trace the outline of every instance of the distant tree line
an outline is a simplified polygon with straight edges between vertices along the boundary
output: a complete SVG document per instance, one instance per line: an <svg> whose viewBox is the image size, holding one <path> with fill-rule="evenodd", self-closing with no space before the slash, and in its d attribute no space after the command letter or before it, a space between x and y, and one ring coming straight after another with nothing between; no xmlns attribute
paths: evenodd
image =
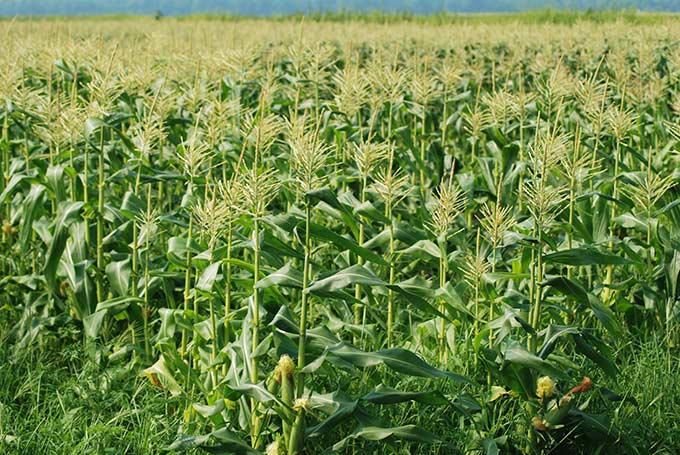
<svg viewBox="0 0 680 455"><path fill-rule="evenodd" d="M360 12L380 10L394 12L406 11L417 14L425 14L445 11L454 12L511 12L550 7L555 8L584 9L631 8L652 11L669 11L680 12L680 0L246 0L68 0L1 0L0 5L0 15L8 16L19 15L47 15L104 14L124 13L129 14L152 14L159 11L167 15L178 15L217 12L245 15L289 14L303 12L356 11Z"/></svg>

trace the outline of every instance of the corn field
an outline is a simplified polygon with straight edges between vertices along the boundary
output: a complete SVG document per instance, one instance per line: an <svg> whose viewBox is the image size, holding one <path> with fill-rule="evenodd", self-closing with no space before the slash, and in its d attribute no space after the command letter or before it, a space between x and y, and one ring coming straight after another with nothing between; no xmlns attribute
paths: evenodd
<svg viewBox="0 0 680 455"><path fill-rule="evenodd" d="M46 350L64 327L75 328L68 349L96 353L101 368L124 370L160 392L168 414L179 416L174 437L164 448L174 452L234 454L581 453L633 450L617 416L630 407L645 406L618 383L629 363L624 353L637 340L653 340L666 359L649 376L677 370L680 305L680 26L672 16L651 24L614 21L565 25L475 21L452 24L346 21L133 19L0 21L4 45L0 60L0 219L0 312L4 321L2 369L20 352ZM22 435L3 439L2 399L0 394L0 448L21 454ZM638 453L674 453L680 447L671 443Z"/></svg>

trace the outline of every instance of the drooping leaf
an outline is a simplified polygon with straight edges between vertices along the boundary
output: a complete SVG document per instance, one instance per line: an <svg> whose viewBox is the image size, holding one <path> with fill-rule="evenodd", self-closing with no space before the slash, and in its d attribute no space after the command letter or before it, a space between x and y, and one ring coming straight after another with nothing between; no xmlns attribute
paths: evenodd
<svg viewBox="0 0 680 455"><path fill-rule="evenodd" d="M167 367L164 357L162 355L154 364L143 371L142 374L146 377L156 386L166 389L174 396L180 395L183 391L178 382L176 381L171 372Z"/></svg>
<svg viewBox="0 0 680 455"><path fill-rule="evenodd" d="M373 391L362 397L363 400L376 404L392 404L413 401L425 404L438 405L447 405L449 402L440 391L414 392L405 392L396 390L381 384Z"/></svg>
<svg viewBox="0 0 680 455"><path fill-rule="evenodd" d="M612 377L615 377L618 371L617 367L611 359L611 354L603 343L593 336L585 332L584 333L572 335L578 350L594 362L607 374Z"/></svg>
<svg viewBox="0 0 680 455"><path fill-rule="evenodd" d="M431 241L426 239L417 242L409 247L399 252L403 254L415 256L429 259L433 258L438 260L441 256L441 251L438 246Z"/></svg>
<svg viewBox="0 0 680 455"><path fill-rule="evenodd" d="M342 220L350 229L355 237L358 237L358 226L353 215L348 208L338 200L334 192L328 187L317 189L311 191L306 194L306 197L311 200L319 200L326 203L340 212Z"/></svg>
<svg viewBox="0 0 680 455"><path fill-rule="evenodd" d="M527 368L533 369L543 375L547 375L557 379L568 380L569 376L540 357L531 353L519 345L513 345L506 348L504 352L504 358L505 362Z"/></svg>
<svg viewBox="0 0 680 455"><path fill-rule="evenodd" d="M303 282L302 273L293 267L292 262L289 262L281 268L259 280L256 286L257 289L265 289L274 286L281 286L298 288L302 288Z"/></svg>
<svg viewBox="0 0 680 455"><path fill-rule="evenodd" d="M57 216L54 223L55 229L52 237L52 241L48 247L44 269L45 278L52 292L58 293L58 286L56 282L56 273L58 265L65 248L69 233L68 229L70 225L77 217L83 205L83 202L71 202L60 205Z"/></svg>
<svg viewBox="0 0 680 455"><path fill-rule="evenodd" d="M312 293L319 291L330 292L346 288L351 285L359 284L363 286L385 286L387 283L378 277L369 270L361 265L356 264L338 272L326 278L313 282L306 291Z"/></svg>
<svg viewBox="0 0 680 455"><path fill-rule="evenodd" d="M631 261L625 258L608 252L604 252L592 247L584 247L582 248L575 248L567 250L558 251L544 256L543 259L547 264L559 264L576 266L589 265L622 265L631 264Z"/></svg>
<svg viewBox="0 0 680 455"><path fill-rule="evenodd" d="M465 377L446 371L440 370L430 365L412 352L402 348L393 348L372 352L366 352L345 343L340 343L327 349L328 353L341 359L355 366L364 368L383 364L397 372L411 376L433 378L446 378L461 382L465 382L469 381Z"/></svg>
<svg viewBox="0 0 680 455"><path fill-rule="evenodd" d="M380 441L392 437L405 440L422 443L433 443L441 440L436 436L428 431L414 425L409 425L387 428L375 426L368 426L360 425L351 435L335 444L332 449L335 451L341 451L351 440L360 438L372 441Z"/></svg>
<svg viewBox="0 0 680 455"><path fill-rule="evenodd" d="M306 434L307 438L312 438L327 434L336 429L336 427L352 418L359 407L358 400L354 400L339 391L328 394L320 395L316 394L310 397L310 407L316 411L326 412L328 416L318 424L308 428Z"/></svg>
<svg viewBox="0 0 680 455"><path fill-rule="evenodd" d="M588 301L591 311L609 332L613 335L618 336L622 332L620 324L616 316L612 310L606 306L595 296L591 294L588 294Z"/></svg>
<svg viewBox="0 0 680 455"><path fill-rule="evenodd" d="M131 270L131 262L129 258L120 261L110 262L106 267L106 274L113 293L117 296L123 296L127 295L130 284Z"/></svg>
<svg viewBox="0 0 680 455"><path fill-rule="evenodd" d="M348 250L357 255L370 262L381 265L387 265L386 261L381 257L372 251L364 247L357 244L354 240L346 238L319 224L311 223L310 226L310 234L314 237L332 243L342 251Z"/></svg>
<svg viewBox="0 0 680 455"><path fill-rule="evenodd" d="M19 241L20 245L24 248L28 248L28 243L33 232L33 222L41 208L39 203L42 201L45 187L41 185L32 185L30 190L24 201L23 206L22 226Z"/></svg>
<svg viewBox="0 0 680 455"><path fill-rule="evenodd" d="M408 284L403 286L400 284L390 284L379 278L373 272L361 265L355 264L337 272L332 275L314 282L306 289L306 292L322 295L332 295L350 286L357 284L368 287L372 287L377 286L387 288L399 293L404 296L406 301L424 313L448 319L448 317L435 308L426 300L412 292L414 287Z"/></svg>
<svg viewBox="0 0 680 455"><path fill-rule="evenodd" d="M218 272L222 262L214 262L207 267L201 274L196 284L196 288L202 291L207 292L211 291L217 277Z"/></svg>

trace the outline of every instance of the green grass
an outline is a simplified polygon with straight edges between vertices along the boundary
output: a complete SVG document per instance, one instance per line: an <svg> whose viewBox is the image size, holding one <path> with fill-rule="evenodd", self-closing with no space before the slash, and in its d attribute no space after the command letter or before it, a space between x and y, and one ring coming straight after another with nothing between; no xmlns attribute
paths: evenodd
<svg viewBox="0 0 680 455"><path fill-rule="evenodd" d="M181 414L186 404L173 399L166 393L155 388L126 365L105 364L103 348L92 343L83 351L77 341L83 338L79 328L72 322L49 339L16 355L9 339L9 321L0 322L0 420L0 453L35 454L161 454L175 438L182 422ZM661 340L650 339L619 346L620 373L616 380L594 377L596 387L605 385L622 398L618 403L602 405L601 412L613 415L618 434L601 453L622 454L675 454L680 447L680 354L660 348ZM406 405L374 410L395 423L415 423L433 431L444 426L448 427L447 445L421 446L423 454L463 453L465 428L459 426L455 412L434 406L430 411ZM507 430L522 411L520 401L509 397L498 400L484 415L488 429L499 436L518 437ZM569 445L556 444L550 453L590 453L596 442L582 435L580 439L569 440ZM589 410L596 412L601 404L595 399ZM364 375L362 382L369 383L377 379ZM346 387L357 388L357 381L348 381ZM409 389L407 381L392 386ZM425 386L421 383L411 385L416 388Z"/></svg>
<svg viewBox="0 0 680 455"><path fill-rule="evenodd" d="M104 365L101 349L93 343L84 353L74 338L81 338L79 330L70 324L53 339L43 340L42 349L35 347L25 350L15 357L11 344L4 338L8 333L7 326L0 325L0 428L0 454L151 454L164 453L163 449L176 437L184 405L174 401L164 392L153 388L146 379L138 377L124 365Z"/></svg>
<svg viewBox="0 0 680 455"><path fill-rule="evenodd" d="M622 350L621 372L616 382L617 391L625 398L615 412L616 418L615 423L619 426L626 449L626 453L637 454L674 454L680 451L680 374L680 356L677 351L671 352L660 348L664 340L652 338L644 341L632 343Z"/></svg>

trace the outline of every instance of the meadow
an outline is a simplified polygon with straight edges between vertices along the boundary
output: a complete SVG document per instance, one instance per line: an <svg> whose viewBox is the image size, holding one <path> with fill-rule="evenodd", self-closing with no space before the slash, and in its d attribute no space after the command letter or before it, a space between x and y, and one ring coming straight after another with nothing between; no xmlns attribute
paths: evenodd
<svg viewBox="0 0 680 455"><path fill-rule="evenodd" d="M674 454L680 452L680 19L671 15L544 13L520 16L247 18L61 18L0 20L0 70L0 452L23 454L363 454L523 454L590 453Z"/></svg>

